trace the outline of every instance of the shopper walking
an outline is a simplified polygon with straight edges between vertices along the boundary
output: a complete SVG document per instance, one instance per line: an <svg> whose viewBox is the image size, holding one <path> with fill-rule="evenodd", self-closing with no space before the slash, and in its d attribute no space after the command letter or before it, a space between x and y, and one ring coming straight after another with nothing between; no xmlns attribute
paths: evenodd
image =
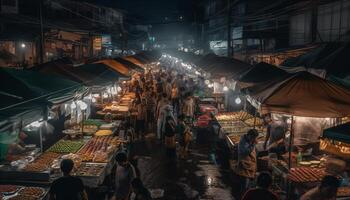
<svg viewBox="0 0 350 200"><path fill-rule="evenodd" d="M121 152L117 154L115 159L117 163L116 172L115 182L116 186L115 194L116 200L128 200L131 193L131 182L135 177L136 179L136 172L134 167L129 163L127 159L127 155L123 152Z"/></svg>
<svg viewBox="0 0 350 200"><path fill-rule="evenodd" d="M136 178L132 180L131 184L133 192L135 195L135 196L134 200L152 200L151 194L150 193L148 189L146 188L141 180L142 179Z"/></svg>
<svg viewBox="0 0 350 200"><path fill-rule="evenodd" d="M251 181L255 178L256 174L257 165L256 156L256 151L255 146L257 142L256 140L258 136L258 132L254 129L250 129L246 134L242 136L239 142L238 149L238 164L236 169L236 173L240 178L240 195L243 195L245 191L249 188L250 184Z"/></svg>
<svg viewBox="0 0 350 200"><path fill-rule="evenodd" d="M256 199L263 200L279 200L278 196L270 190L270 188L272 184L272 178L269 172L261 172L257 178L257 187L253 189L248 190L244 195L242 199L243 200L258 200Z"/></svg>
<svg viewBox="0 0 350 200"><path fill-rule="evenodd" d="M192 137L192 135L189 127L185 124L183 115L181 115L178 117L178 121L175 132L176 132L178 139L179 144L180 146L179 155L181 159L185 159L187 157L188 151L188 147Z"/></svg>
<svg viewBox="0 0 350 200"><path fill-rule="evenodd" d="M183 103L183 108L182 112L183 114L189 122L192 122L194 114L194 104L193 97L192 99L191 93L187 93L185 99Z"/></svg>
<svg viewBox="0 0 350 200"><path fill-rule="evenodd" d="M71 176L71 172L74 166L74 162L70 159L65 159L61 161L60 166L61 170L63 173L63 177L59 178L52 183L50 190L50 199L53 200L88 200L87 195L84 189L84 187L83 183L81 179L77 177Z"/></svg>
<svg viewBox="0 0 350 200"><path fill-rule="evenodd" d="M137 139L144 139L145 131L146 130L145 128L147 113L145 100L140 100L136 103L137 113L136 125L135 130L137 135Z"/></svg>
<svg viewBox="0 0 350 200"><path fill-rule="evenodd" d="M175 123L172 118L171 116L167 116L166 118L165 129L165 133L164 131L165 136L165 140L166 154L167 158L171 159L175 159L176 157L176 148L175 131Z"/></svg>

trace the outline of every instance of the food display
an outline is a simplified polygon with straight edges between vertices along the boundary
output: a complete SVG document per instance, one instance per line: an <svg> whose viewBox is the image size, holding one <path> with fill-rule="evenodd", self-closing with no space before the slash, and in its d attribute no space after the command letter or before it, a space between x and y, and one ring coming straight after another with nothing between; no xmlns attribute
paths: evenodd
<svg viewBox="0 0 350 200"><path fill-rule="evenodd" d="M112 131L110 130L100 130L96 132L95 135L96 136L107 136L112 135Z"/></svg>
<svg viewBox="0 0 350 200"><path fill-rule="evenodd" d="M252 127L253 125L254 127L254 120L255 122L255 126L263 126L263 120L259 118L253 118L255 117L251 118L250 118L244 121L247 125Z"/></svg>
<svg viewBox="0 0 350 200"><path fill-rule="evenodd" d="M104 171L106 165L105 164L95 163L83 163L77 170L76 175L79 176L99 176L103 173L103 169Z"/></svg>
<svg viewBox="0 0 350 200"><path fill-rule="evenodd" d="M78 153L81 157L84 162L88 162L92 161L97 162L108 162L108 153L115 148L112 147L119 145L120 143L118 139L118 137L108 136L101 136L99 137L93 137Z"/></svg>
<svg viewBox="0 0 350 200"><path fill-rule="evenodd" d="M229 112L225 113L219 113L216 115L216 119L219 121L225 121L238 120L240 115L240 113L238 112Z"/></svg>
<svg viewBox="0 0 350 200"><path fill-rule="evenodd" d="M63 140L58 141L58 142L48 149L48 152L63 153L76 153L84 144L84 142L82 141Z"/></svg>
<svg viewBox="0 0 350 200"><path fill-rule="evenodd" d="M6 200L38 200L38 198L33 196L25 195L18 195L11 197Z"/></svg>
<svg viewBox="0 0 350 200"><path fill-rule="evenodd" d="M85 126L90 125L98 127L97 128L101 126L103 123L103 121L94 119L86 119L88 120L84 120L84 122L83 122Z"/></svg>
<svg viewBox="0 0 350 200"><path fill-rule="evenodd" d="M12 185L0 185L0 194L4 193L5 194L12 194L16 193L19 188L18 186Z"/></svg>
<svg viewBox="0 0 350 200"><path fill-rule="evenodd" d="M349 187L343 186L345 187L339 187L337 191L337 197L346 197L350 196L350 187Z"/></svg>
<svg viewBox="0 0 350 200"><path fill-rule="evenodd" d="M44 189L37 187L25 187L19 191L19 194L22 195L36 197L38 198L44 195L45 191Z"/></svg>
<svg viewBox="0 0 350 200"><path fill-rule="evenodd" d="M23 169L26 171L39 172L44 171L48 169L52 162L60 156L60 154L52 152L45 152L38 157L31 163L30 163Z"/></svg>
<svg viewBox="0 0 350 200"><path fill-rule="evenodd" d="M291 168L291 169L288 175L288 179L292 181L292 182L301 183L312 182L316 182L321 181L325 173L324 169L315 168L307 167L299 167L297 168Z"/></svg>

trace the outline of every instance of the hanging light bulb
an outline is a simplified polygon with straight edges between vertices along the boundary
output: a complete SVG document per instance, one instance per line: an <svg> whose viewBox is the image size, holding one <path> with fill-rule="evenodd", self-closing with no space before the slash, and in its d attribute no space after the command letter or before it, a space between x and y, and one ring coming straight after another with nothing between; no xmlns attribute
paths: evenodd
<svg viewBox="0 0 350 200"><path fill-rule="evenodd" d="M208 86L209 88L213 88L214 86L214 84L209 84Z"/></svg>
<svg viewBox="0 0 350 200"><path fill-rule="evenodd" d="M100 97L100 94L93 94L93 97L97 98Z"/></svg>
<svg viewBox="0 0 350 200"><path fill-rule="evenodd" d="M210 81L209 80L205 80L205 84L208 85L210 84Z"/></svg>
<svg viewBox="0 0 350 200"><path fill-rule="evenodd" d="M103 96L103 98L108 98L108 94L106 93L104 93Z"/></svg>
<svg viewBox="0 0 350 200"><path fill-rule="evenodd" d="M241 100L238 96L235 100L236 105L237 104L241 104L242 101Z"/></svg>
<svg viewBox="0 0 350 200"><path fill-rule="evenodd" d="M117 92L120 92L122 89L119 85L117 88Z"/></svg>
<svg viewBox="0 0 350 200"><path fill-rule="evenodd" d="M228 87L226 86L224 86L223 89L223 91L228 91Z"/></svg>
<svg viewBox="0 0 350 200"><path fill-rule="evenodd" d="M96 103L96 98L92 98L92 103Z"/></svg>
<svg viewBox="0 0 350 200"><path fill-rule="evenodd" d="M87 108L87 104L85 102L81 101L81 104L80 102L79 106L81 110L86 110Z"/></svg>

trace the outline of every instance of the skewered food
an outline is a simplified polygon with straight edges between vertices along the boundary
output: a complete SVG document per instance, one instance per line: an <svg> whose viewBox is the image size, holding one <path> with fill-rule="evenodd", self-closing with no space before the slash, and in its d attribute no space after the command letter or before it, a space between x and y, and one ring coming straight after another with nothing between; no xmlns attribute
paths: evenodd
<svg viewBox="0 0 350 200"><path fill-rule="evenodd" d="M74 153L78 151L84 144L84 142L82 141L77 141L65 140L61 140L48 149L48 152L63 153Z"/></svg>
<svg viewBox="0 0 350 200"><path fill-rule="evenodd" d="M346 187L347 186L343 187L339 187L337 191L337 197L346 197L350 196L350 187Z"/></svg>
<svg viewBox="0 0 350 200"><path fill-rule="evenodd" d="M20 190L19 194L21 195L30 196L37 197L37 198L42 196L45 192L44 189L36 187L27 187L23 188L22 190Z"/></svg>
<svg viewBox="0 0 350 200"><path fill-rule="evenodd" d="M101 154L104 154L108 155L109 151L113 150L112 146L116 146L120 144L120 142L117 137L109 136L101 136L99 137L94 137L77 153L81 156L82 160L86 162L95 160L94 159L95 155L98 157L101 155L101 158L99 158L95 159L100 162L107 162L108 156L106 157ZM99 155L97 155L97 152L99 152Z"/></svg>
<svg viewBox="0 0 350 200"><path fill-rule="evenodd" d="M324 169L313 168L307 167L300 167L298 168L292 168L289 173L288 176L289 179L294 182L314 182L321 181L322 178L325 174Z"/></svg>

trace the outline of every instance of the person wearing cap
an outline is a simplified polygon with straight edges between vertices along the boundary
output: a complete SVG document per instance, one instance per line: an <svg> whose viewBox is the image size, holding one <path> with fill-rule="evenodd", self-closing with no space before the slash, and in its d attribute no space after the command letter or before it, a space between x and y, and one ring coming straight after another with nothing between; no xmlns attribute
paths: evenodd
<svg viewBox="0 0 350 200"><path fill-rule="evenodd" d="M256 150L257 138L259 134L257 130L255 129L250 129L245 135L241 136L238 146L238 164L236 168L236 173L240 178L240 195L244 194L244 193L249 187L251 181L255 178L257 169Z"/></svg>
<svg viewBox="0 0 350 200"><path fill-rule="evenodd" d="M83 183L81 179L77 177L71 176L71 172L74 166L74 162L70 159L65 159L61 161L60 166L61 170L63 173L63 177L61 177L54 181L53 182L51 186L49 194L50 194L50 200L84 200L88 199L87 196L86 192L85 192Z"/></svg>
<svg viewBox="0 0 350 200"><path fill-rule="evenodd" d="M310 190L303 195L301 196L300 200L335 200L337 196L337 192L338 188L340 185L340 181L337 177L333 176L327 175L322 180L320 185Z"/></svg>

